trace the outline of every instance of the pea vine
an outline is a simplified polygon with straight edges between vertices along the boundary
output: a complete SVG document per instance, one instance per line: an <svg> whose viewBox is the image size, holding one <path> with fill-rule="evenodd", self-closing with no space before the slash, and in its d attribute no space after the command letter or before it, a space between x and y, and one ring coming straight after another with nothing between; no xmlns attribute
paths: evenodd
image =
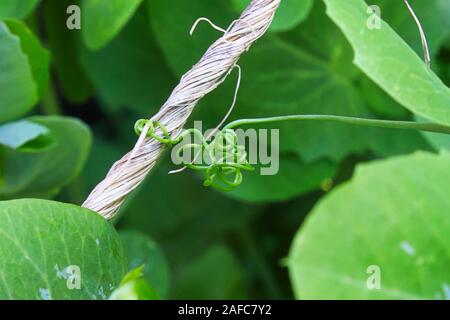
<svg viewBox="0 0 450 320"><path fill-rule="evenodd" d="M159 122L146 119L139 119L135 124L135 133L140 136L146 127L149 127L146 136L154 139L168 147L172 147L182 142L185 137L192 135L201 143L190 143L182 145L176 152L176 156L180 159L183 166L189 169L204 172L205 178L203 185L207 187L211 186L221 191L232 191L243 183L243 171L253 171L254 167L248 161L245 146L239 144L238 137L234 128L246 125L293 121L317 121L336 122L356 125L395 129L413 130L450 134L450 127L433 123L424 123L408 121L383 120L331 115L288 115L272 117L235 120L224 126L214 137L211 141L200 130L193 128L185 130L174 139L165 126ZM207 164L196 164L195 161L200 153L207 155ZM184 152L190 152L196 154L193 161L183 159Z"/></svg>
<svg viewBox="0 0 450 320"><path fill-rule="evenodd" d="M145 127L148 126L147 136L152 138L169 147L179 144L186 136L193 135L197 137L200 143L191 143L181 146L177 151L177 155L184 166L190 169L205 172L204 186L211 186L222 191L231 191L240 185L243 180L242 170L249 171L255 170L247 161L247 153L244 146L239 145L237 136L234 130L230 129L224 129L220 131L211 142L208 142L208 138L204 136L200 130L192 128L185 131L175 138L172 138L166 127L159 122L145 119L139 119L135 125L135 130L136 134L141 135ZM196 164L195 160L200 153L208 155L208 164ZM188 152L193 151L196 155L193 161L186 161L183 157L184 152ZM156 133L159 128L161 134Z"/></svg>

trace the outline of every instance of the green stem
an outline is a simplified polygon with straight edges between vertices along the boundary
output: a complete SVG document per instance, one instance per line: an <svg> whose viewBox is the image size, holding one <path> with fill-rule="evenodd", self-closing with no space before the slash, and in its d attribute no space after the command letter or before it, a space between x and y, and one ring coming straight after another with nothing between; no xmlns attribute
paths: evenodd
<svg viewBox="0 0 450 320"><path fill-rule="evenodd" d="M265 118L243 119L234 121L225 126L224 129L231 129L240 126L250 124L258 124L276 122L280 122L300 120L323 121L344 123L356 125L360 125L385 128L413 130L426 131L438 133L450 134L450 127L432 123L422 123L410 121L404 121L384 120L361 118L330 115L288 115L286 116L271 117Z"/></svg>

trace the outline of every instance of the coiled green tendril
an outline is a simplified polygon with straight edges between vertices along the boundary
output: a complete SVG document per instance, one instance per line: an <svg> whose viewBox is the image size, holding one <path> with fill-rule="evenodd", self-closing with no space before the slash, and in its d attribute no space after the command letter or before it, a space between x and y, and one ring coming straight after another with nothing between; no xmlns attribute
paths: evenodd
<svg viewBox="0 0 450 320"><path fill-rule="evenodd" d="M211 186L222 191L231 191L238 187L243 182L243 176L242 171L253 171L254 169L249 163L247 159L247 153L244 146L239 144L238 138L234 130L230 129L225 129L217 133L212 141L208 143L207 139L204 136L198 129L193 129L184 130L177 138L172 138L166 127L159 122L146 119L139 119L135 125L135 131L137 135L141 135L145 127L148 125L148 129L147 136L152 138L169 147L172 147L181 143L186 136L194 136L194 143L187 143L180 146L176 153L178 158L184 166L192 170L203 171L205 175L204 186ZM195 154L193 161L186 161L183 156L186 154ZM196 163L199 157L201 163Z"/></svg>

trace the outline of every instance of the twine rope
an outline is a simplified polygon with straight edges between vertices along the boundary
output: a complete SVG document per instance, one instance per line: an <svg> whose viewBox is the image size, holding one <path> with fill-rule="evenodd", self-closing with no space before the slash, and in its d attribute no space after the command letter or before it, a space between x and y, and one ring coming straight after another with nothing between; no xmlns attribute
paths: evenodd
<svg viewBox="0 0 450 320"><path fill-rule="evenodd" d="M248 50L255 41L262 37L269 27L281 0L253 0L238 19L233 21L222 37L210 46L204 55L196 65L182 77L180 82L157 114L153 116L150 120L161 123L174 139L179 135L197 103L206 95L216 89L227 77L235 67L241 55ZM136 189L155 165L164 149L164 144L147 136L150 122L148 122L133 149L114 164L103 181L96 186L82 206L97 212L107 219L113 218L129 193Z"/></svg>

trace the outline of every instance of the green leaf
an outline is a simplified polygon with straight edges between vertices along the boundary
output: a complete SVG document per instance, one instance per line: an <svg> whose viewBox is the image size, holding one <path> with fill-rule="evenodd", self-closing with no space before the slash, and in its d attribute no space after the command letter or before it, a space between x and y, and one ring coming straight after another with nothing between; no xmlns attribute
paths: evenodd
<svg viewBox="0 0 450 320"><path fill-rule="evenodd" d="M73 180L80 172L84 164L90 149L91 141L91 137L89 129L82 123L78 120L56 116L54 117L32 117L27 120L45 127L50 131L53 139L53 144L51 148L39 153L25 153L15 150L6 149L1 150L0 157L1 161L0 174L0 198L5 199L24 197L47 197L55 195L64 186Z"/></svg>
<svg viewBox="0 0 450 320"><path fill-rule="evenodd" d="M355 52L354 63L368 76L402 105L417 114L435 122L445 125L450 125L450 91L434 73L427 67L419 56L393 31L389 25L383 22L380 29L367 29L368 13L368 8L363 0L324 0L327 6L327 13L343 32L353 47Z"/></svg>
<svg viewBox="0 0 450 320"><path fill-rule="evenodd" d="M106 220L96 213L73 205L42 200L16 200L0 202L0 241L1 245L0 274L0 299L106 299L119 283L126 270L126 261L120 239L112 226ZM80 279L78 290L77 279Z"/></svg>
<svg viewBox="0 0 450 320"><path fill-rule="evenodd" d="M279 32L288 31L292 29L306 19L313 5L313 0L283 0L280 5L277 11L274 19L269 29L270 30L275 32ZM235 6L241 13L246 7L251 2L248 0L233 0Z"/></svg>
<svg viewBox="0 0 450 320"><path fill-rule="evenodd" d="M174 83L170 70L166 66L164 60L148 28L148 21L144 11L139 10L130 22L118 36L110 44L100 51L92 52L84 49L81 53L82 63L87 74L96 88L100 97L110 110L116 110L120 108L131 108L144 115L158 110L169 94Z"/></svg>
<svg viewBox="0 0 450 320"><path fill-rule="evenodd" d="M384 91L378 86L369 78L364 76L360 81L360 85L359 89L365 99L367 103L375 113L383 117L390 119L402 119L409 115L409 111L404 108Z"/></svg>
<svg viewBox="0 0 450 320"><path fill-rule="evenodd" d="M245 292L242 274L239 264L231 251L226 246L220 245L214 245L206 253L193 263L184 267L184 269L177 281L173 298L176 299L206 299L210 300L227 299L241 299L245 298Z"/></svg>
<svg viewBox="0 0 450 320"><path fill-rule="evenodd" d="M3 145L13 149L19 149L22 151L27 150L26 145L43 137L44 136L49 134L49 130L45 127L41 125L24 120L16 122L0 125L0 145Z"/></svg>
<svg viewBox="0 0 450 320"><path fill-rule="evenodd" d="M30 14L38 4L40 0L2 0L0 3L0 19L7 18L24 18Z"/></svg>
<svg viewBox="0 0 450 320"><path fill-rule="evenodd" d="M75 30L71 30L65 27L67 16L66 11L69 6L80 1L66 0L59 0L57 1L46 1L44 4L44 12L46 32L48 40L48 45L52 54L52 62L55 68L56 74L64 96L74 103L80 104L86 101L92 93L92 87L81 65L78 51L79 41L78 32Z"/></svg>
<svg viewBox="0 0 450 320"><path fill-rule="evenodd" d="M169 272L168 265L164 256L157 244L144 234L133 231L121 231L119 234L124 245L126 255L129 263L128 265L129 269L134 269L142 265L142 273L144 278L153 289L159 297L167 298L169 287Z"/></svg>
<svg viewBox="0 0 450 320"><path fill-rule="evenodd" d="M236 199L248 202L264 202L285 201L291 199L304 193L310 192L318 188L323 181L332 179L335 175L337 170L337 166L327 161L321 161L312 164L306 165L296 155L280 155L279 164L279 172L274 175L261 175L259 167L256 167L256 171L244 173L243 183L239 187L233 191L224 194Z"/></svg>
<svg viewBox="0 0 450 320"><path fill-rule="evenodd" d="M144 269L143 265L127 273L121 282L120 287L115 290L111 295L110 300L159 300L158 296L145 280L143 279Z"/></svg>
<svg viewBox="0 0 450 320"><path fill-rule="evenodd" d="M380 129L368 129L373 131L372 137L370 143L371 150L379 157L387 157L391 156L411 153L418 150L425 151L433 151L433 149L428 141L423 136L420 132L407 130L391 129Z"/></svg>
<svg viewBox="0 0 450 320"><path fill-rule="evenodd" d="M447 192L450 188L450 154L437 155L426 153L416 153L411 155L393 158L359 166L352 180L336 189L319 202L297 234L292 246L288 263L293 289L297 298L308 299L430 299L448 297L450 254L450 216L450 203ZM372 265L380 268L381 289L366 286L368 281L372 284L374 273L367 269Z"/></svg>
<svg viewBox="0 0 450 320"><path fill-rule="evenodd" d="M82 33L84 41L87 47L92 50L97 50L103 47L117 35L133 15L143 0L83 0L82 5L83 15L82 24Z"/></svg>
<svg viewBox="0 0 450 320"><path fill-rule="evenodd" d="M121 285L123 285L131 281L136 280L143 277L144 269L144 265L140 265L142 266L137 267L126 274L122 280L120 284Z"/></svg>
<svg viewBox="0 0 450 320"><path fill-rule="evenodd" d="M1 58L0 63L0 122L11 120L16 118L28 112L36 103L38 99L38 90L33 78L32 71L30 67L27 55L22 51L20 38L12 33L9 29L6 23L0 21L0 54Z"/></svg>
<svg viewBox="0 0 450 320"><path fill-rule="evenodd" d="M11 32L20 38L21 47L23 52L28 58L29 65L30 65L33 78L37 86L39 99L45 95L48 86L49 78L49 70L50 56L48 51L42 47L38 39L27 27L23 22L14 20L6 20L6 24Z"/></svg>
<svg viewBox="0 0 450 320"><path fill-rule="evenodd" d="M416 13L426 34L431 56L435 57L439 51L439 47L445 42L450 32L450 21L448 18L450 15L450 2L439 0L430 0L426 1L416 0L408 0ZM423 50L418 29L414 20L409 11L405 5L404 1L378 0L372 0L367 3L373 5L379 5L382 17L411 47L419 56L423 57Z"/></svg>

